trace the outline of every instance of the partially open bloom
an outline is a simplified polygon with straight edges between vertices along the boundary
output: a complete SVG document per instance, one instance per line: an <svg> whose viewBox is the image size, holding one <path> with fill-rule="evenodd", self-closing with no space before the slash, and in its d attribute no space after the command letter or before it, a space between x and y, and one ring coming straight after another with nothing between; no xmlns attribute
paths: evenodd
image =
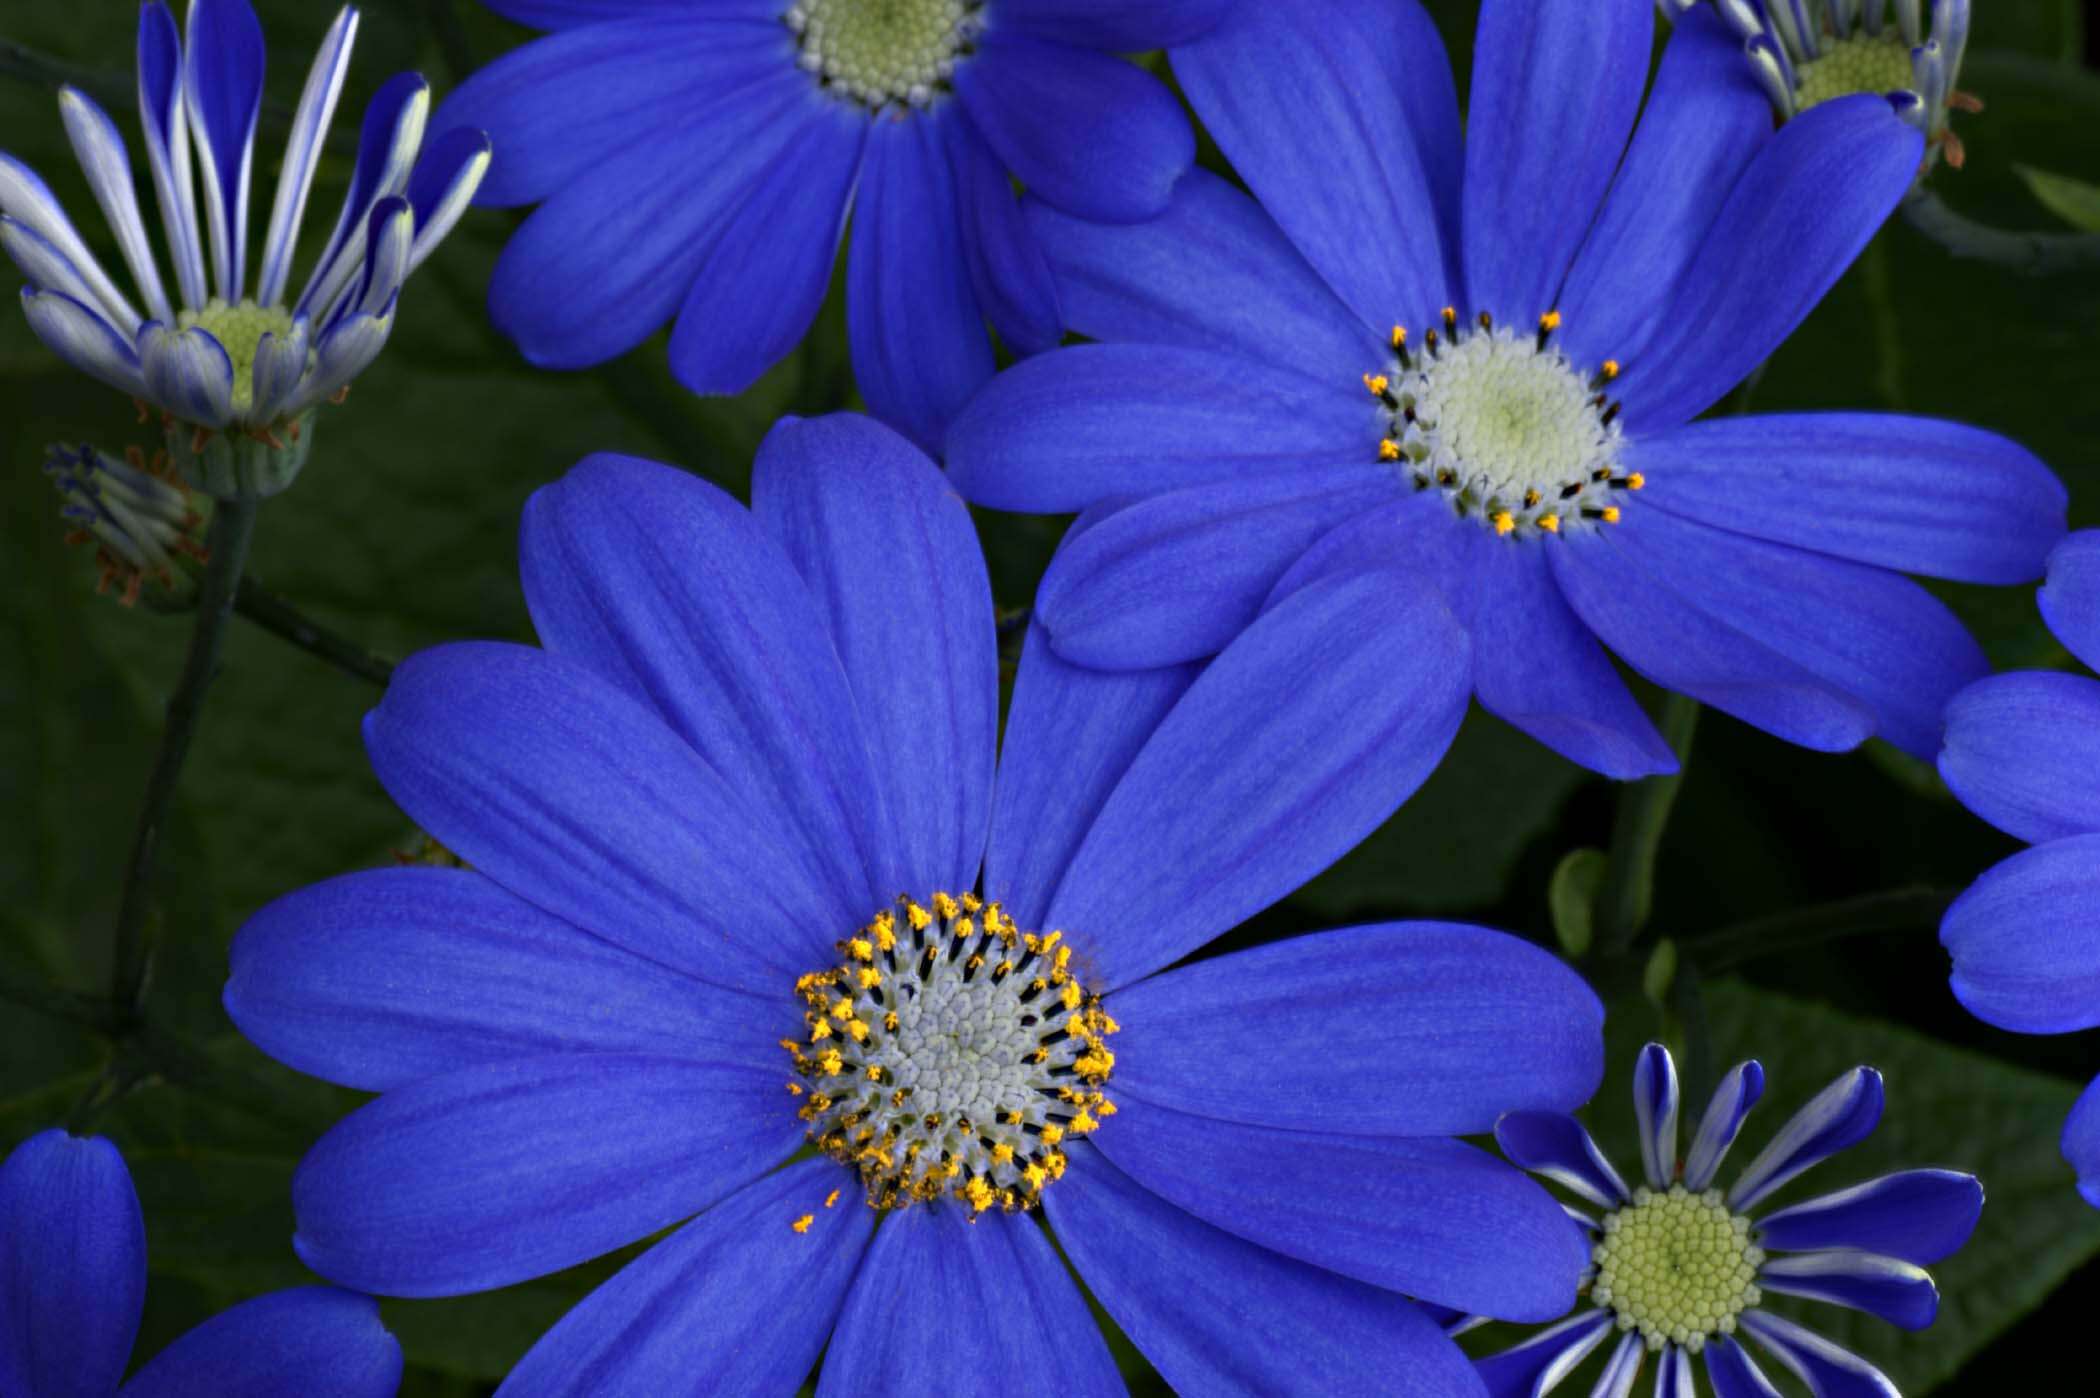
<svg viewBox="0 0 2100 1398"><path fill-rule="evenodd" d="M1101 341L1024 360L979 394L949 433L950 475L973 501L1007 510L1096 512L1045 575L1036 614L1062 657L1094 666L1143 667L1206 655L1309 582L1376 569L1408 574L1392 598L1440 594L1472 636L1472 681L1484 706L1576 761L1616 777L1671 770L1674 759L1606 657L1798 744L1837 751L1876 734L1916 754L1935 751L1944 700L1986 669L1981 651L1948 610L1900 571L2000 584L2034 577L2064 527L2064 489L2034 456L2001 436L1944 421L1865 413L1790 414L1694 421L1776 349L1866 244L1911 183L1923 139L1882 96L1834 98L1777 129L1730 33L1696 9L1676 27L1638 125L1654 23L1646 0L1485 0L1464 143L1441 41L1419 4L1243 4L1212 33L1170 55L1188 96L1256 199L1199 170L1184 178L1166 215L1138 228L1084 224L1040 203L1030 207L1072 327Z"/></svg>
<svg viewBox="0 0 2100 1398"><path fill-rule="evenodd" d="M485 0L497 12L554 33L491 64L446 102L437 124L487 128L502 153L480 200L502 206L541 204L506 248L491 285L491 317L537 366L588 367L628 351L671 320L671 369L694 393L738 394L800 342L823 302L845 242L847 327L855 376L871 411L933 451L954 414L995 368L987 323L1019 354L1057 344L1063 329L1057 293L1013 194L1012 179L1073 216L1124 223L1157 215L1195 154L1193 133L1167 86L1118 55L1192 38L1233 0L722 0L685 6L645 0Z"/></svg>
<svg viewBox="0 0 2100 1398"><path fill-rule="evenodd" d="M47 448L44 470L61 497L61 517L74 527L68 542L93 543L102 569L97 591L120 587L119 599L127 606L135 604L148 581L175 591L186 559L202 560L197 530L201 520L190 495L160 453L151 461L136 447L122 460L88 445L55 444Z"/></svg>
<svg viewBox="0 0 2100 1398"><path fill-rule="evenodd" d="M2083 674L2028 672L1994 675L1963 690L1949 706L1939 772L1963 804L1998 828L2034 846L1988 869L1950 908L1941 923L1941 941L1953 959L1951 989L1969 1011L1999 1028L2030 1034L2064 1033L2100 1026L2100 682ZM2052 555L2040 600L2043 616L2056 637L2089 669L2100 669L2100 532L2082 531L2067 538ZM2093 1081L2075 1105L2062 1131L2061 1146L2087 1202L2100 1209L2100 1079Z"/></svg>
<svg viewBox="0 0 2100 1398"><path fill-rule="evenodd" d="M1430 598L1379 608L1356 579L1306 590L1289 610L1320 624L1257 626L1210 665L1118 676L1067 665L1029 639L997 762L998 653L988 578L968 512L927 458L867 418L783 423L759 454L750 511L681 471L628 458L591 458L528 505L521 549L527 599L545 647L455 644L409 659L366 724L375 771L407 813L471 866L361 872L290 895L257 914L237 938L225 1004L251 1040L298 1069L383 1094L317 1143L294 1181L298 1252L325 1277L388 1294L433 1296L509 1286L675 1228L553 1327L510 1377L507 1393L688 1392L792 1392L824 1353L820 1393L1120 1392L1110 1354L1036 1216L1132 1340L1181 1391L1374 1391L1407 1374L1411 1394L1478 1393L1471 1366L1415 1301L1544 1320L1572 1304L1584 1249L1545 1189L1455 1136L1486 1131L1505 1109L1564 1109L1588 1098L1601 1072L1601 1006L1575 973L1533 944L1469 925L1396 922L1309 935L1178 966L1189 953L1286 894L1380 823L1428 770L1406 732L1457 725L1461 637Z"/></svg>
<svg viewBox="0 0 2100 1398"><path fill-rule="evenodd" d="M102 268L47 185L23 163L0 151L0 243L28 281L22 300L33 331L69 364L130 395L167 422L169 451L196 486L220 497L271 494L287 485L306 460L315 407L342 394L385 345L403 282L455 225L489 165L489 142L480 132L460 131L423 146L430 96L422 77L403 73L381 89L367 111L355 172L337 223L302 290L293 296L292 265L323 143L346 75L359 17L346 6L326 34L295 113L259 262L251 275L249 196L265 62L263 33L248 0L192 0L185 43L166 4L152 0L140 8L138 95L143 135L174 282L172 296L142 216L125 143L114 121L86 93L62 87L60 111L93 195L114 234L144 309Z"/></svg>
<svg viewBox="0 0 2100 1398"><path fill-rule="evenodd" d="M1724 1191L1716 1183L1724 1157L1763 1091L1764 1071L1754 1059L1737 1065L1724 1076L1681 1159L1679 1155L1679 1088L1671 1056L1660 1044L1648 1044L1637 1062L1633 1084L1645 1184L1631 1189L1575 1118L1552 1112L1515 1112L1497 1124L1496 1137L1508 1157L1580 1198L1569 1210L1594 1245L1585 1281L1592 1308L1479 1365L1493 1398L1533 1398L1550 1391L1616 1331L1619 1335L1594 1394L1631 1394L1646 1354L1656 1355L1655 1398L1694 1398L1693 1357L1701 1357L1717 1398L1776 1398L1776 1391L1736 1337L1746 1333L1820 1398L1897 1398L1893 1384L1867 1361L1762 1305L1766 1292L1797 1296L1868 1312L1905 1329L1923 1329L1937 1316L1938 1291L1922 1265L1948 1257L1966 1243L1980 1216L1984 1189L1972 1175L1941 1169L1910 1169L1765 1212L1759 1206L1803 1171L1870 1136L1883 1112L1883 1080L1873 1068L1857 1067L1834 1081L1785 1124Z"/></svg>
<svg viewBox="0 0 2100 1398"><path fill-rule="evenodd" d="M393 1398L404 1367L401 1352L370 1298L323 1286L278 1291L241 1303L178 1338L124 1381L145 1298L147 1274L146 1241L138 1198L122 1156L109 1141L50 1129L26 1140L0 1163L0 1394L18 1398L189 1398L204 1393L244 1398L297 1393L322 1398Z"/></svg>

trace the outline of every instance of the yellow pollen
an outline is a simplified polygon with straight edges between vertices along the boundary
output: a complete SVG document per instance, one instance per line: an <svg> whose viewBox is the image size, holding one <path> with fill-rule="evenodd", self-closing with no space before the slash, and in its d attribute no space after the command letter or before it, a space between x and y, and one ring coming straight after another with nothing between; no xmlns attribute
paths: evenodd
<svg viewBox="0 0 2100 1398"><path fill-rule="evenodd" d="M1404 349L1408 337L1406 329L1402 326L1396 324L1391 331L1391 345L1396 350Z"/></svg>
<svg viewBox="0 0 2100 1398"><path fill-rule="evenodd" d="M1389 462L1400 460L1402 452L1399 444L1388 437L1380 442L1380 459Z"/></svg>
<svg viewBox="0 0 2100 1398"><path fill-rule="evenodd" d="M797 1235L807 1234L814 1221L814 1215L807 1213L794 1220L790 1226Z"/></svg>
<svg viewBox="0 0 2100 1398"><path fill-rule="evenodd" d="M1552 310L1540 315L1539 324L1541 330L1550 332L1558 329L1562 322L1561 314L1556 310Z"/></svg>
<svg viewBox="0 0 2100 1398"><path fill-rule="evenodd" d="M1557 533L1559 529L1559 520L1557 515L1549 513L1541 516L1537 522L1540 528L1549 533Z"/></svg>
<svg viewBox="0 0 2100 1398"><path fill-rule="evenodd" d="M824 1207L828 1209L834 1207L839 1199L841 1194L840 1190L834 1189L827 1196L824 1202Z"/></svg>
<svg viewBox="0 0 2100 1398"><path fill-rule="evenodd" d="M1603 508L1602 517L1606 523L1616 524L1620 521L1621 513L1617 506L1608 506Z"/></svg>
<svg viewBox="0 0 2100 1398"><path fill-rule="evenodd" d="M1510 511L1504 510L1496 513L1493 518L1494 529L1498 535L1507 535L1514 531L1516 524L1514 515Z"/></svg>
<svg viewBox="0 0 2100 1398"><path fill-rule="evenodd" d="M1628 488L1638 491L1645 487L1645 478L1643 474L1638 472L1631 472L1626 478Z"/></svg>
<svg viewBox="0 0 2100 1398"><path fill-rule="evenodd" d="M1602 375L1607 381L1615 379L1619 375L1621 368L1619 361L1612 359L1606 359L1601 366Z"/></svg>
<svg viewBox="0 0 2100 1398"><path fill-rule="evenodd" d="M1388 376L1365 373L1363 381L1370 394L1381 397L1389 390L1390 382Z"/></svg>

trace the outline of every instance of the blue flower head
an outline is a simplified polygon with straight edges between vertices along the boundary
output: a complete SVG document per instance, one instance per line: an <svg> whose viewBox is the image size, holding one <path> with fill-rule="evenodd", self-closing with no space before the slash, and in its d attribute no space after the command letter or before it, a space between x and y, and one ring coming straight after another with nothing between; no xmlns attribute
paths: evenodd
<svg viewBox="0 0 2100 1398"><path fill-rule="evenodd" d="M163 455L149 463L143 451L134 447L123 461L88 444L54 444L47 449L43 470L61 497L61 517L74 528L68 542L94 543L102 569L98 592L120 582L122 603L134 605L148 580L175 591L185 570L184 559L201 559L204 554L196 533L202 518L192 506L192 497L173 476Z"/></svg>
<svg viewBox="0 0 2100 1398"><path fill-rule="evenodd" d="M337 222L302 291L293 297L292 262L325 139L348 69L359 16L346 6L326 33L295 113L256 274L251 278L249 199L265 62L263 33L248 0L191 0L185 42L167 5L151 0L140 8L137 93L144 140L174 280L172 297L142 217L124 141L114 121L89 97L71 86L60 89L60 113L91 190L113 232L144 309L106 273L45 183L23 163L0 151L0 243L28 281L22 299L33 331L65 361L157 410L168 423L170 452L199 488L221 496L272 493L286 486L305 460L314 408L341 395L379 353L391 331L401 285L457 223L489 165L487 137L464 129L424 145L429 89L419 76L404 73L382 88L368 109L353 180Z"/></svg>
<svg viewBox="0 0 2100 1398"><path fill-rule="evenodd" d="M1428 605L1377 606L1354 578L1312 587L1209 664L1118 675L1071 666L1028 638L1000 746L998 645L986 568L968 512L925 456L868 418L780 425L759 453L750 510L681 471L628 458L593 457L528 504L521 549L526 596L544 647L456 644L409 659L366 724L374 770L408 814L472 866L362 872L295 893L260 912L237 938L225 1004L250 1039L297 1069L382 1094L318 1142L294 1181L298 1252L326 1277L391 1295L444 1296L516 1284L671 1230L553 1327L509 1378L508 1394L715 1391L791 1392L824 1355L819 1393L1120 1392L1115 1364L1046 1232L1147 1357L1183 1391L1367 1390L1406 1373L1418 1394L1478 1393L1471 1367L1422 1304L1545 1320L1572 1304L1585 1251L1545 1189L1455 1136L1485 1132L1505 1109L1563 1110L1585 1100L1601 1075L1600 1004L1576 975L1540 948L1491 930L1437 922L1357 926L1176 964L1297 886L1377 825L1420 780L1462 711L1461 636Z"/></svg>
<svg viewBox="0 0 2100 1398"><path fill-rule="evenodd" d="M1725 1190L1715 1186L1724 1158L1764 1088L1763 1070L1753 1059L1726 1073L1679 1158L1679 1088L1671 1056L1660 1044L1648 1044L1637 1061L1633 1084L1645 1184L1631 1189L1577 1120L1558 1112L1514 1112L1496 1124L1496 1137L1509 1159L1570 1191L1583 1203L1568 1210L1594 1245L1585 1279L1591 1308L1479 1364L1492 1398L1537 1398L1553 1389L1616 1331L1620 1335L1594 1393L1623 1398L1632 1392L1646 1353L1657 1356L1655 1398L1694 1398L1693 1357L1701 1357L1717 1398L1776 1398L1777 1392L1736 1337L1745 1333L1821 1398L1898 1398L1894 1385L1868 1362L1798 1324L1760 1307L1765 1292L1799 1296L1867 1312L1908 1330L1923 1329L1937 1316L1938 1292L1922 1265L1948 1257L1966 1243L1979 1218L1984 1196L1976 1177L1939 1168L1902 1171L1760 1215L1759 1204L1811 1166L1862 1141L1876 1128L1883 1109L1882 1077L1864 1066L1840 1076L1791 1118Z"/></svg>
<svg viewBox="0 0 2100 1398"><path fill-rule="evenodd" d="M681 382L699 394L738 394L799 343L823 302L844 241L849 344L858 385L874 413L934 451L954 413L994 372L986 323L1021 354L1056 345L1064 330L1058 292L1013 194L1012 178L1072 216L1123 223L1157 215L1194 154L1193 132L1165 84L1117 56L1198 35L1232 0L721 0L686 7L643 0L486 0L500 14L554 32L477 73L439 112L439 130L462 124L491 131L501 154L480 200L500 206L539 204L499 261L491 292L491 316L537 366L578 369L621 355L671 320L670 362Z"/></svg>
<svg viewBox="0 0 2100 1398"><path fill-rule="evenodd" d="M1956 996L1974 1015L2001 1028L2031 1034L2065 1033L2100 1025L2100 780L2100 682L2086 675L2030 672L1991 676L1963 690L1948 707L1939 771L1961 802L1996 827L2034 846L1987 870L1947 911L1939 931L1953 961L1951 984ZM2052 554L2039 604L2049 628L2088 668L2100 668L2100 532L2082 531L2067 538ZM2100 1079L2094 1080L2075 1105L2063 1130L2061 1146L2087 1202L2100 1209Z"/></svg>
<svg viewBox="0 0 2100 1398"><path fill-rule="evenodd" d="M144 1227L137 1195L122 1157L110 1141L51 1130L31 1137L0 1162L0 1394L20 1398L187 1398L208 1393L229 1398L269 1398L294 1393L321 1398L393 1398L403 1370L402 1354L370 1298L319 1285L270 1293L233 1307L176 1340L124 1381L143 1306L147 1277Z"/></svg>
<svg viewBox="0 0 2100 1398"><path fill-rule="evenodd" d="M1654 10L1645 0L1484 0L1464 143L1443 46L1418 3L1243 4L1213 31L1170 55L1185 92L1255 198L1200 170L1185 176L1166 215L1138 228L1089 225L1039 201L1028 207L1072 327L1100 341L1024 360L979 394L948 434L950 476L973 501L1014 511L1090 511L1042 582L1036 615L1064 659L1115 669L1178 662L1210 653L1314 580L1376 577L1388 599L1440 597L1471 638L1470 682L1484 706L1576 761L1618 778L1672 770L1674 759L1606 657L1805 747L1843 750L1872 735L1929 755L1947 697L1987 668L1980 650L1947 609L1900 571L1999 584L2033 577L2065 526L2063 487L2033 455L1998 436L1954 423L1867 413L1693 420L1772 353L1862 248L1912 182L1924 139L1881 95L1833 98L1777 128L1732 33L1701 8L1679 22L1644 105Z"/></svg>

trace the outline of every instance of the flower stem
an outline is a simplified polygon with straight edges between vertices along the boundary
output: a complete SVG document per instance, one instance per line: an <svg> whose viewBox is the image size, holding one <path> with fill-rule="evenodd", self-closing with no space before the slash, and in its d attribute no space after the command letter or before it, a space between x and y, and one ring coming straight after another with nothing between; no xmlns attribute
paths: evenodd
<svg viewBox="0 0 2100 1398"><path fill-rule="evenodd" d="M1911 886L1805 908L1745 922L1682 943L1683 951L1708 976L1759 958L1841 937L1920 928L1935 928L1959 890Z"/></svg>
<svg viewBox="0 0 2100 1398"><path fill-rule="evenodd" d="M200 585L196 619L178 683L167 705L164 731L142 804L127 865L114 935L111 989L112 1007L119 1016L137 1017L150 981L155 938L147 925L154 866L182 769L194 739L207 689L214 677L253 532L259 502L251 497L221 501L214 512L206 542L210 557Z"/></svg>
<svg viewBox="0 0 2100 1398"><path fill-rule="evenodd" d="M1687 695L1668 694L1660 721L1661 733L1679 760L1679 771L1630 783L1621 788L1610 847L1606 875L1599 902L1598 941L1600 951L1609 956L1629 949L1647 923L1652 909L1656 857L1679 789L1701 706Z"/></svg>
<svg viewBox="0 0 2100 1398"><path fill-rule="evenodd" d="M2023 275L2040 276L2062 273L2100 265L2100 234L2015 232L1990 227L1954 210L1929 189L1907 200L1900 211L1911 226L1956 257L1984 261Z"/></svg>
<svg viewBox="0 0 2100 1398"><path fill-rule="evenodd" d="M363 679L383 688L390 682L394 663L306 616L293 604L246 576L239 581L233 606L239 615L274 635L357 678Z"/></svg>

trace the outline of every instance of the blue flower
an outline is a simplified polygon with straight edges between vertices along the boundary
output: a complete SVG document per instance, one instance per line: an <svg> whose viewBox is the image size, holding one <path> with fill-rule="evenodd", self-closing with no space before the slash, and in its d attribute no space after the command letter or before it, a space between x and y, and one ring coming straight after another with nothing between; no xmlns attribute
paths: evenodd
<svg viewBox="0 0 2100 1398"><path fill-rule="evenodd" d="M173 592L184 569L182 558L202 559L204 552L196 534L201 518L181 484L169 477L164 456L149 463L143 452L135 447L123 461L88 444L48 446L43 469L62 499L61 516L75 528L67 542L93 542L102 568L98 592L122 580L121 602L133 606L148 579Z"/></svg>
<svg viewBox="0 0 2100 1398"><path fill-rule="evenodd" d="M2029 1034L2064 1033L2100 1025L2100 779L2100 682L2078 674L2028 672L1992 676L1965 689L1949 706L1938 770L1961 802L1994 826L2035 846L1990 868L1948 909L1940 928L1941 941L1953 958L1951 989L1970 1012L1997 1027ZM2089 668L2100 668L2100 531L2071 534L2052 554L2039 600L2044 618L2056 636ZM2064 1127L2060 1146L2088 1203L2100 1209L2100 1078L2077 1101Z"/></svg>
<svg viewBox="0 0 2100 1398"><path fill-rule="evenodd" d="M1545 1189L1453 1136L1485 1132L1507 1108L1568 1108L1601 1076L1600 1005L1576 975L1543 950L1495 931L1435 922L1359 926L1175 964L1294 889L1378 824L1427 772L1416 735L1457 726L1463 639L1428 599L1378 607L1356 579L1308 588L1207 666L1113 675L1068 665L1028 638L997 763L999 660L987 572L966 507L904 438L864 418L782 424L759 454L750 511L676 469L596 456L532 499L521 539L525 593L544 646L453 644L408 660L366 725L375 772L407 813L472 867L361 872L290 895L257 914L236 940L226 1008L255 1043L299 1070L382 1094L317 1143L294 1181L298 1253L326 1277L390 1295L466 1294L538 1277L673 1228L544 1336L506 1392L682 1392L702 1372L719 1392L791 1392L825 1353L821 1393L1118 1392L1110 1354L1032 1211L1038 1202L1066 1256L1141 1350L1183 1391L1365 1390L1406 1372L1422 1394L1478 1392L1469 1364L1414 1301L1543 1320L1572 1304L1584 1251Z"/></svg>
<svg viewBox="0 0 2100 1398"><path fill-rule="evenodd" d="M1679 1084L1668 1050L1651 1042L1636 1061L1634 1095L1646 1185L1630 1189L1577 1120L1557 1112L1514 1112L1495 1127L1508 1158L1576 1194L1585 1207L1568 1209L1595 1246L1585 1278L1593 1308L1479 1364L1492 1398L1534 1398L1551 1390L1616 1330L1620 1333L1595 1392L1621 1398L1631 1393L1645 1353L1657 1354L1656 1398L1695 1398L1692 1357L1701 1355L1716 1398L1778 1398L1775 1389L1734 1336L1745 1332L1820 1398L1897 1398L1894 1385L1864 1359L1760 1305L1764 1292L1794 1295L1867 1312L1910 1331L1928 1327L1937 1315L1938 1290L1921 1265L1947 1257L1967 1243L1985 1198L1976 1177L1940 1168L1902 1171L1759 1215L1757 1206L1804 1171L1870 1136L1883 1113L1883 1079L1867 1066L1844 1073L1794 1115L1724 1191L1714 1185L1725 1156L1764 1089L1763 1070L1753 1059L1726 1073L1679 1160Z"/></svg>
<svg viewBox="0 0 2100 1398"><path fill-rule="evenodd" d="M0 1163L0 1393L16 1398L190 1398L271 1398L292 1393L322 1398L392 1398L401 1379L403 1356L370 1298L319 1285L276 1292L236 1305L174 1341L123 1383L146 1295L147 1265L141 1208L123 1159L110 1141L49 1130L27 1139Z"/></svg>
<svg viewBox="0 0 2100 1398"><path fill-rule="evenodd" d="M1435 29L1419 5L1244 4L1211 35L1171 53L1186 94L1261 203L1200 170L1184 178L1167 215L1138 229L1089 226L1041 204L1030 208L1072 327L1101 341L1026 360L977 397L948 435L947 464L966 496L1004 510L1096 512L1044 578L1037 613L1063 657L1095 666L1145 666L1205 655L1311 580L1382 570L1395 597L1440 593L1472 635L1473 683L1484 706L1581 764L1620 778L1670 770L1675 761L1605 656L1793 742L1838 751L1876 734L1918 754L1935 750L1943 702L1986 665L1947 608L1895 570L2000 584L2033 577L2063 529L2064 490L2039 460L2006 439L1954 423L1872 414L1781 415L1691 422L1772 352L1852 260L1910 184L1923 139L1881 96L1826 101L1777 130L1732 35L1703 10L1686 15L1668 46L1637 132L1653 24L1644 0L1485 0L1463 152L1451 77Z"/></svg>
<svg viewBox="0 0 2100 1398"><path fill-rule="evenodd" d="M382 88L367 111L355 173L338 221L302 292L292 297L292 260L325 138L346 74L359 19L345 7L323 40L294 118L256 276L250 279L249 195L265 62L263 33L248 0L192 0L185 46L168 6L152 0L141 7L138 64L139 113L174 279L172 298L140 210L127 149L115 123L90 97L70 86L60 89L60 108L72 145L144 303L143 312L103 269L45 183L21 161L0 152L0 244L29 281L22 298L32 330L69 364L158 409L170 421L170 449L200 487L224 496L242 487L264 494L283 487L304 461L309 416L322 401L338 397L379 353L390 332L402 283L456 224L489 164L487 137L464 129L423 146L429 90L419 75L402 74Z"/></svg>
<svg viewBox="0 0 2100 1398"><path fill-rule="evenodd" d="M1157 215L1195 154L1192 131L1167 87L1114 54L1154 48L1199 34L1232 0L728 0L679 8L645 0L486 0L498 13L554 32L474 76L440 111L440 128L461 122L491 131L502 154L480 201L505 206L544 203L507 247L491 286L491 316L537 366L579 369L620 355L675 318L669 357L679 380L698 394L738 394L798 344L823 302L852 211L846 271L847 326L857 383L875 414L935 450L951 417L994 370L986 322L1018 353L1054 346L1063 331L1057 292L1013 196L1010 175L1075 217L1124 222Z"/></svg>

